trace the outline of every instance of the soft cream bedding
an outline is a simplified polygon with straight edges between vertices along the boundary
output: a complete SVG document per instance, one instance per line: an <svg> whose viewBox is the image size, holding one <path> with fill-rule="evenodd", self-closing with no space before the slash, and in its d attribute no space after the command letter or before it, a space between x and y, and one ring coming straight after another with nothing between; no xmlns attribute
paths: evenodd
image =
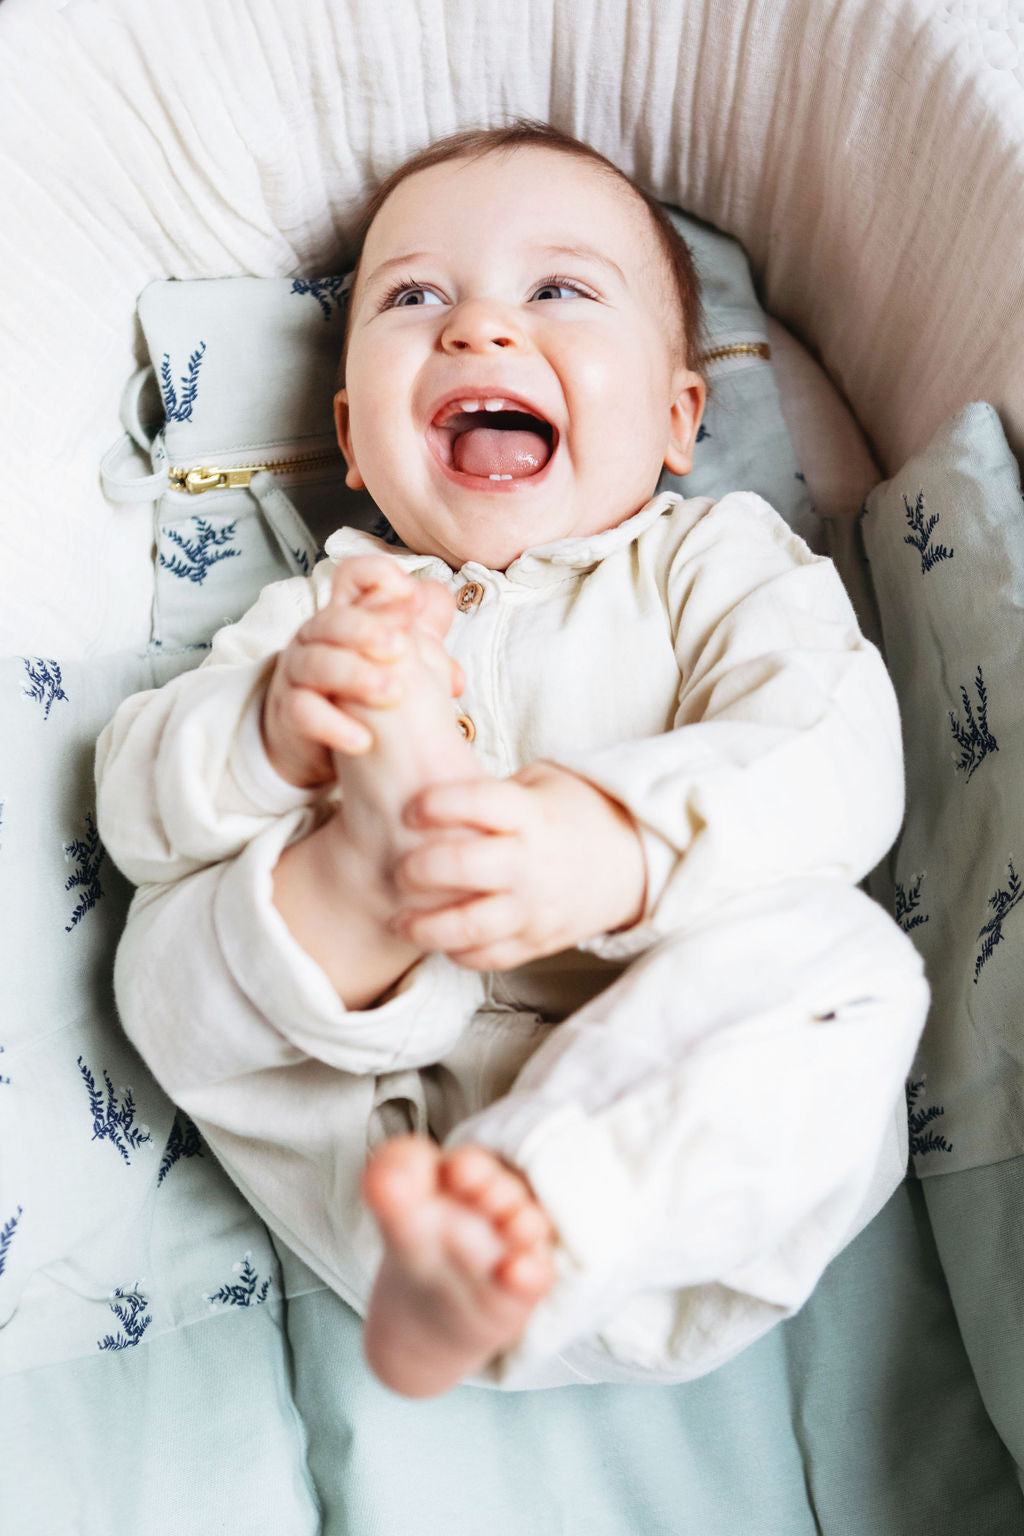
<svg viewBox="0 0 1024 1536"><path fill-rule="evenodd" d="M883 469L892 469L964 400L986 398L999 408L1018 453L1024 444L1024 289L1018 251L1024 220L1024 16L1013 0L658 0L525 0L394 0L387 4L260 0L5 0L0 27L0 419L4 465L0 503L0 608L4 648L68 654L107 651L134 639L145 619L149 526L103 500L96 466L117 431L118 393L140 357L134 299L154 276L307 273L331 268L347 247L347 218L366 187L414 148L458 126L523 113L549 119L593 142L654 191L740 238L759 273L765 305L812 347L853 408Z"/></svg>

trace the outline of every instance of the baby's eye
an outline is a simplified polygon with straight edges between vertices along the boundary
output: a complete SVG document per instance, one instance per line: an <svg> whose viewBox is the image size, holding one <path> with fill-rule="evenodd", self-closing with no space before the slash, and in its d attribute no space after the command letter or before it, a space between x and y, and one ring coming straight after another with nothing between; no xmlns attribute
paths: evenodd
<svg viewBox="0 0 1024 1536"><path fill-rule="evenodd" d="M531 296L533 300L542 300L568 298L592 298L596 296L583 285L576 282L560 278L552 278L545 281L536 288Z"/></svg>
<svg viewBox="0 0 1024 1536"><path fill-rule="evenodd" d="M418 284L404 282L395 285L385 296L381 308L398 307L412 307L444 303L442 299L434 290Z"/></svg>

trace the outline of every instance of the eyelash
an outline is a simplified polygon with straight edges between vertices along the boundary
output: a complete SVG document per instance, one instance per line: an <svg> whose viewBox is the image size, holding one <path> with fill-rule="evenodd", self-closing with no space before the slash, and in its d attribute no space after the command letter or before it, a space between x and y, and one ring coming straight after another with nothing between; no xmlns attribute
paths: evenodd
<svg viewBox="0 0 1024 1536"><path fill-rule="evenodd" d="M393 306L399 295L411 289L423 288L427 285L416 282L412 277L396 281L381 298L378 309L382 311Z"/></svg>
<svg viewBox="0 0 1024 1536"><path fill-rule="evenodd" d="M581 297L595 300L599 297L596 292L578 280L556 274L552 274L536 284L535 289L554 286L571 289ZM429 286L409 277L395 282L381 298L379 305L380 312L395 306L395 302L400 295L412 289L421 289Z"/></svg>
<svg viewBox="0 0 1024 1536"><path fill-rule="evenodd" d="M557 274L553 274L536 285L539 288L551 286L558 286L568 288L572 290L582 297L595 300L598 298L598 294L592 289L578 280Z"/></svg>

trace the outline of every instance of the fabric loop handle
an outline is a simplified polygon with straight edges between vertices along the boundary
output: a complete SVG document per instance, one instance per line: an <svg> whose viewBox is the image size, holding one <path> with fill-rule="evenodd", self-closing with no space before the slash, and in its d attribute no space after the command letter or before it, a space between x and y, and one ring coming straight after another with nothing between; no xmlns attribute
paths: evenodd
<svg viewBox="0 0 1024 1536"><path fill-rule="evenodd" d="M152 502L162 496L169 488L169 477L166 455L161 434L157 434L149 448L156 468L153 474L141 475L126 473L125 466L132 460L137 460L139 446L131 434L126 432L114 442L102 457L100 465L100 479L104 494L111 501L117 503Z"/></svg>
<svg viewBox="0 0 1024 1536"><path fill-rule="evenodd" d="M281 490L270 472L263 470L253 475L249 488L276 539L285 559L296 574L308 574L317 557L317 547L307 526L289 499Z"/></svg>

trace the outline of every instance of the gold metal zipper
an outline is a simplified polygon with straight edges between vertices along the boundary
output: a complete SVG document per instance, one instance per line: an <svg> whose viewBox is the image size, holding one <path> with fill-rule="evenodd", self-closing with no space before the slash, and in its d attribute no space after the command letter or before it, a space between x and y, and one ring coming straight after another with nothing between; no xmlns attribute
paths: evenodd
<svg viewBox="0 0 1024 1536"><path fill-rule="evenodd" d="M708 364L717 362L728 358L749 356L759 358L768 362L771 358L771 346L766 342L744 342L725 345L711 349L701 355L701 362Z"/></svg>
<svg viewBox="0 0 1024 1536"><path fill-rule="evenodd" d="M322 452L316 454L235 466L197 466L189 468L176 467L169 469L169 483L171 489L193 495L201 494L207 491L247 487L255 474L261 471L277 472L306 471L338 463L341 457L340 453Z"/></svg>

